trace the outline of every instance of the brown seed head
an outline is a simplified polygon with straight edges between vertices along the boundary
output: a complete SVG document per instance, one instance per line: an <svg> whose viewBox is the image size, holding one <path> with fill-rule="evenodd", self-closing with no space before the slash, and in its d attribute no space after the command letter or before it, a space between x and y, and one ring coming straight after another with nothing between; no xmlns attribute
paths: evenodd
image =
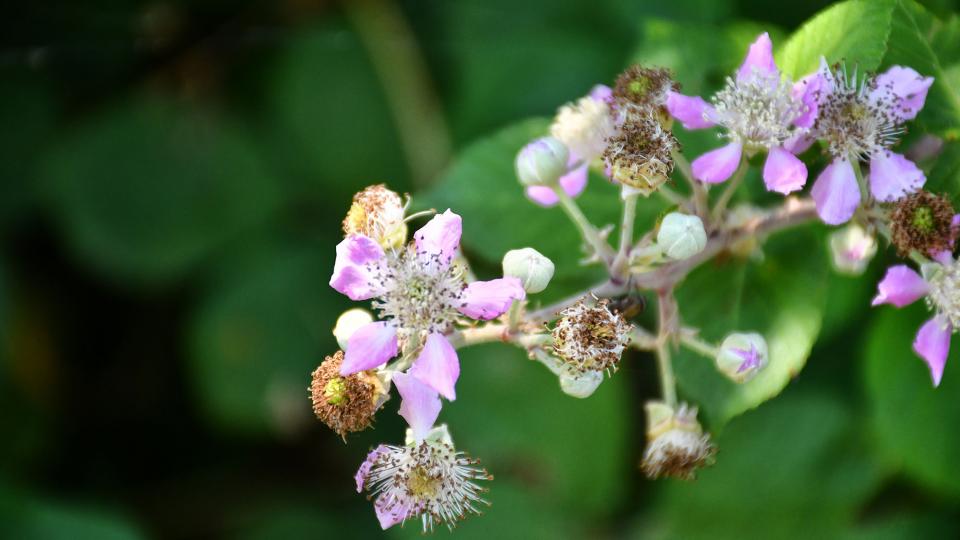
<svg viewBox="0 0 960 540"><path fill-rule="evenodd" d="M919 191L898 200L891 214L891 223L892 241L897 248L898 254L903 257L909 256L913 249L924 255L945 250L951 250L955 236L952 224L954 213L953 207L947 197L923 191Z"/></svg>
<svg viewBox="0 0 960 540"><path fill-rule="evenodd" d="M369 427L385 393L385 389L379 378L371 371L365 371L346 376L339 375L344 356L343 351L338 351L332 356L326 357L323 363L313 372L311 385L309 389L315 415L335 432L345 439L347 433L361 431Z"/></svg>

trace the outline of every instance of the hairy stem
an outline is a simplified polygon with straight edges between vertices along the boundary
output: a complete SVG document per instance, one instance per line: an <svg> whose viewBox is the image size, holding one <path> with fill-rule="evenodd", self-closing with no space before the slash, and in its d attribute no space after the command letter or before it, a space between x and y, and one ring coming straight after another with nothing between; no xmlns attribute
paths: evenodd
<svg viewBox="0 0 960 540"><path fill-rule="evenodd" d="M727 205L732 198L746 174L749 166L746 156L742 156L740 163L726 187L717 201L713 211L713 221L717 223L721 222L725 210Z"/></svg>
<svg viewBox="0 0 960 540"><path fill-rule="evenodd" d="M707 189L705 185L694 178L690 164L682 153L675 150L672 155L675 164L691 188L694 211L702 220L707 220L709 209L709 202Z"/></svg>
<svg viewBox="0 0 960 540"><path fill-rule="evenodd" d="M640 194L634 193L625 196L623 202L623 215L621 224L619 249L615 258L611 266L611 277L620 281L624 281L628 270L628 261L632 244L633 232L636 213L637 200Z"/></svg>
<svg viewBox="0 0 960 540"><path fill-rule="evenodd" d="M559 199L560 206L567 215L576 226L584 240L593 250L595 255L607 265L611 264L614 254L608 243L602 238L597 230L584 214L574 200L568 196L564 190L558 185L553 188Z"/></svg>
<svg viewBox="0 0 960 540"><path fill-rule="evenodd" d="M675 321L675 301L673 297L672 288L658 292L658 307L659 331L656 343L656 353L662 393L664 402L674 409L677 403L676 384L669 347L673 331L673 321Z"/></svg>
<svg viewBox="0 0 960 540"><path fill-rule="evenodd" d="M715 359L719 352L719 347L700 339L697 335L695 331L688 329L684 329L680 334L680 341L681 345L709 359Z"/></svg>

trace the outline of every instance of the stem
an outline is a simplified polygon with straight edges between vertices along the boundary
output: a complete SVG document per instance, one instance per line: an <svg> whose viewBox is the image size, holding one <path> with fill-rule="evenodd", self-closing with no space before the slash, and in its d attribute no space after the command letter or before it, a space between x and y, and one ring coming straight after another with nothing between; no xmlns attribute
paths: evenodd
<svg viewBox="0 0 960 540"><path fill-rule="evenodd" d="M677 405L676 384L669 348L669 343L673 330L673 324L675 313L670 311L675 308L675 302L671 288L658 292L658 307L659 329L656 352L662 393L665 403L674 409Z"/></svg>
<svg viewBox="0 0 960 540"><path fill-rule="evenodd" d="M627 264L632 246L632 241L637 202L639 195L638 193L628 194L624 199L624 206L621 227L620 243L618 252L611 266L611 276L619 281L624 281L627 273Z"/></svg>
<svg viewBox="0 0 960 540"><path fill-rule="evenodd" d="M693 176L691 167L685 156L680 151L673 151L672 156L675 164L691 188L695 213L702 219L708 218L709 209L707 188L704 184L696 180Z"/></svg>
<svg viewBox="0 0 960 540"><path fill-rule="evenodd" d="M516 332L519 327L522 317L523 310L522 307L522 302L518 300L514 300L512 303L508 313L508 330L512 333Z"/></svg>
<svg viewBox="0 0 960 540"><path fill-rule="evenodd" d="M396 3L389 0L350 0L341 3L369 55L386 97L416 186L425 188L449 160L451 144L437 95L432 86L427 66L419 49L413 32Z"/></svg>
<svg viewBox="0 0 960 540"><path fill-rule="evenodd" d="M735 193L743 179L749 167L746 157L742 155L740 163L732 178L722 193L715 206L713 212L713 218L715 222L720 222L724 212L728 203Z"/></svg>
<svg viewBox="0 0 960 540"><path fill-rule="evenodd" d="M455 348L461 348L479 344L497 342L510 343L525 348L541 347L552 344L552 336L548 334L534 334L512 333L507 325L501 324L488 324L484 326L463 329L448 335L448 339Z"/></svg>
<svg viewBox="0 0 960 540"><path fill-rule="evenodd" d="M852 156L848 158L850 161L856 177L861 196L861 205L865 208L872 206L872 197L864 178L862 172L859 160Z"/></svg>
<svg viewBox="0 0 960 540"><path fill-rule="evenodd" d="M687 202L684 196L664 186L662 186L657 189L657 193L665 200L672 205L681 206L687 205Z"/></svg>
<svg viewBox="0 0 960 540"><path fill-rule="evenodd" d="M680 337L680 343L687 348L709 359L715 359L719 352L719 347L699 339L694 332L688 331L682 331Z"/></svg>
<svg viewBox="0 0 960 540"><path fill-rule="evenodd" d="M612 262L613 256L613 252L609 245L599 234L597 230L587 218L573 199L569 197L563 189L557 184L553 188L558 197L560 206L563 210L574 223L580 232L585 242L592 247L597 257L608 265Z"/></svg>

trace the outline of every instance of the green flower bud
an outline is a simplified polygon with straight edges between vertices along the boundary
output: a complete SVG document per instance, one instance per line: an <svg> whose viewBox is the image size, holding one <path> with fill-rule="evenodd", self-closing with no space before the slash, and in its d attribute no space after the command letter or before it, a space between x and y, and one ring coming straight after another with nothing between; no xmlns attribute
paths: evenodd
<svg viewBox="0 0 960 540"><path fill-rule="evenodd" d="M702 251L706 247L707 238L703 223L699 217L675 212L671 212L662 220L657 236L657 243L665 255L676 260L686 259Z"/></svg>
<svg viewBox="0 0 960 540"><path fill-rule="evenodd" d="M854 276L862 275L877 250L877 243L875 237L866 233L864 229L858 225L852 224L830 234L829 239L829 244L832 262L835 269L838 273Z"/></svg>
<svg viewBox="0 0 960 540"><path fill-rule="evenodd" d="M522 184L527 186L548 185L554 185L566 173L569 155L567 147L557 139L552 137L543 137L528 144L518 153L515 164L517 176Z"/></svg>
<svg viewBox="0 0 960 540"><path fill-rule="evenodd" d="M768 349L767 344L763 336L757 333L735 333L728 336L722 343L716 361L718 370L736 383L743 383L749 381L768 364Z"/></svg>
<svg viewBox="0 0 960 540"><path fill-rule="evenodd" d="M565 370L560 374L559 379L560 385L563 392L571 396L579 398L587 398L594 392L603 381L605 375L600 371L589 371L581 373L570 372Z"/></svg>
<svg viewBox="0 0 960 540"><path fill-rule="evenodd" d="M525 291L529 293L539 293L547 287L554 273L555 268L553 262L532 247L507 251L502 260L503 276L517 277L521 281Z"/></svg>
<svg viewBox="0 0 960 540"><path fill-rule="evenodd" d="M353 308L342 313L336 322L333 332L340 348L346 350L349 339L356 330L365 325L373 321L372 315L366 310L359 308Z"/></svg>

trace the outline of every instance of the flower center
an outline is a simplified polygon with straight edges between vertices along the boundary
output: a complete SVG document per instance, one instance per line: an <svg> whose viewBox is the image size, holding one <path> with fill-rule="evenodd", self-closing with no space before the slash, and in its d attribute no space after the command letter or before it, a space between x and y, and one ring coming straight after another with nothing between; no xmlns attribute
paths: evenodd
<svg viewBox="0 0 960 540"><path fill-rule="evenodd" d="M416 465L410 472L406 481L406 486L410 493L410 496L421 499L432 498L436 496L441 483L441 478L437 475L432 475L423 465Z"/></svg>
<svg viewBox="0 0 960 540"><path fill-rule="evenodd" d="M742 81L728 77L726 87L714 96L713 101L717 116L716 121L729 131L727 136L753 150L778 146L793 135L792 122L802 114L805 108L802 102L791 94L791 84L789 80L781 80L778 75L766 75L755 72L752 76Z"/></svg>
<svg viewBox="0 0 960 540"><path fill-rule="evenodd" d="M390 320L397 328L400 339L406 340L427 333L446 331L459 317L458 308L463 305L461 297L464 281L461 271L438 255L419 253L411 248L388 252L386 260L377 270L375 279L385 292L372 304L382 319Z"/></svg>
<svg viewBox="0 0 960 540"><path fill-rule="evenodd" d="M927 279L929 288L927 299L929 307L935 310L949 321L955 330L960 329L960 262L954 262L949 265L938 266Z"/></svg>
<svg viewBox="0 0 960 540"><path fill-rule="evenodd" d="M916 229L925 233L929 233L933 231L934 223L934 217L931 208L925 206L919 207L914 211L914 213L912 220L912 224Z"/></svg>
<svg viewBox="0 0 960 540"><path fill-rule="evenodd" d="M328 403L337 406L343 405L347 398L346 393L346 386L344 380L340 376L329 380L324 388L324 396Z"/></svg>
<svg viewBox="0 0 960 540"><path fill-rule="evenodd" d="M820 96L818 117L814 125L814 131L827 142L830 153L835 157L854 157L860 160L865 160L887 150L896 142L896 138L901 132L894 110L897 98L889 91L875 93L875 82L871 79L858 83L856 76L848 79L843 69L835 73L825 75L834 79L834 90Z"/></svg>

